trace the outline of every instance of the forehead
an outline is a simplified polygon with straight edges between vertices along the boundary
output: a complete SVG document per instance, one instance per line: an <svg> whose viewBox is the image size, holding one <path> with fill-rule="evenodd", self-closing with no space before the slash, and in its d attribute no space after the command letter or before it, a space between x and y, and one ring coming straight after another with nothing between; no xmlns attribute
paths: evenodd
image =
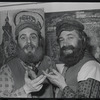
<svg viewBox="0 0 100 100"><path fill-rule="evenodd" d="M77 36L78 37L79 36L77 31L75 30L71 30L73 31L62 31L59 37L63 37L70 36Z"/></svg>
<svg viewBox="0 0 100 100"><path fill-rule="evenodd" d="M38 32L35 30L31 28L25 28L19 32L19 35L38 35Z"/></svg>

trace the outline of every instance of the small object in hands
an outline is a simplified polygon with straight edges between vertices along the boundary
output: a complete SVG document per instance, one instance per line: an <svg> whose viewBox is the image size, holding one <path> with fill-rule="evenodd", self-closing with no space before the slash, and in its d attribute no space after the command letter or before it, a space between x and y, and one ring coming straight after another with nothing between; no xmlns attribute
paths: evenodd
<svg viewBox="0 0 100 100"><path fill-rule="evenodd" d="M37 76L38 72L38 70L35 66L34 68L33 66L32 71L33 69Z"/></svg>
<svg viewBox="0 0 100 100"><path fill-rule="evenodd" d="M35 64L31 63L28 65L32 66L32 70L34 71L37 76L38 73L38 69Z"/></svg>
<svg viewBox="0 0 100 100"><path fill-rule="evenodd" d="M52 68L50 66L49 70L49 74L54 75L55 75Z"/></svg>
<svg viewBox="0 0 100 100"><path fill-rule="evenodd" d="M31 80L35 79L37 76L34 71L33 71L30 69L28 69L28 75Z"/></svg>
<svg viewBox="0 0 100 100"><path fill-rule="evenodd" d="M53 69L48 68L50 69L42 70L42 71L44 75L49 74L50 75L54 75L53 71L51 70Z"/></svg>

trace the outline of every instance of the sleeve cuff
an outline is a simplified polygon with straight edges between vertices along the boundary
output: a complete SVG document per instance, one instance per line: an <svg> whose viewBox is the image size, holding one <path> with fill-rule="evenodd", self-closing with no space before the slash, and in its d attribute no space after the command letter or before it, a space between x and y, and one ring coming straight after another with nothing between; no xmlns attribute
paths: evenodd
<svg viewBox="0 0 100 100"><path fill-rule="evenodd" d="M75 96L75 94L73 90L68 86L67 86L63 89L62 96L63 97L71 98Z"/></svg>

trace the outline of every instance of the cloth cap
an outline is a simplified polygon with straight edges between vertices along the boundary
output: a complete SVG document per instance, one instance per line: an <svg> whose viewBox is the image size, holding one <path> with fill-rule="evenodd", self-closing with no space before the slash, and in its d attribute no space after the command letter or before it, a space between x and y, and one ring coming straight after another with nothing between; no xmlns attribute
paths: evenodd
<svg viewBox="0 0 100 100"><path fill-rule="evenodd" d="M62 31L66 30L70 31L71 30L78 30L83 31L84 29L84 25L78 21L74 20L63 20L59 22L56 24L56 33L59 38L59 34L60 35Z"/></svg>
<svg viewBox="0 0 100 100"><path fill-rule="evenodd" d="M23 29L28 27L33 29L37 31L40 36L40 34L42 32L40 32L42 28L44 23L43 24L44 21L43 16L42 18L42 14L41 16L38 12L26 11L21 11L17 13L14 17L14 23L16 27L15 30L15 37L17 37L20 31Z"/></svg>

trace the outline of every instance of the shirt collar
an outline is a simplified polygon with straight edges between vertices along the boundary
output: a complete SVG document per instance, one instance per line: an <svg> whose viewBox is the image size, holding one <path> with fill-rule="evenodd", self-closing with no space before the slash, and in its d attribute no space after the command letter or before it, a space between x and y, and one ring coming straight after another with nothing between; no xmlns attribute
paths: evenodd
<svg viewBox="0 0 100 100"><path fill-rule="evenodd" d="M20 59L21 64L22 64L25 69L31 69L31 71L33 67L28 65L25 63ZM38 68L41 62L40 62L38 63L34 66L34 67Z"/></svg>

